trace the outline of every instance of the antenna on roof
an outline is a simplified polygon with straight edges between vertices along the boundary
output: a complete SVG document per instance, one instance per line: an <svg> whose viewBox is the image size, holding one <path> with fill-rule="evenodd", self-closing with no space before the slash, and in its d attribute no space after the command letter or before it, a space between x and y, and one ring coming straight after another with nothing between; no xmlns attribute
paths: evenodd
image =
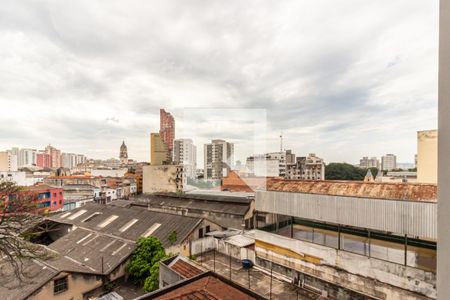
<svg viewBox="0 0 450 300"><path fill-rule="evenodd" d="M280 133L280 152L283 152L283 139L282 130Z"/></svg>

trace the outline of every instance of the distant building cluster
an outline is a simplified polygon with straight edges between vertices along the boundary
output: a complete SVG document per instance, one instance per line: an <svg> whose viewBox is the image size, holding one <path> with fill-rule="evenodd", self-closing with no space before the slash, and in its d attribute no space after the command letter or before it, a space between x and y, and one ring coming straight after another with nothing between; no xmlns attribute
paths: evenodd
<svg viewBox="0 0 450 300"><path fill-rule="evenodd" d="M380 169L386 171L390 171L398 168L397 163L397 159L396 155L392 154L387 154L381 157L381 163L380 160L376 157L370 157L370 158L366 156L361 159L360 160L359 167L367 169L368 168L375 168Z"/></svg>
<svg viewBox="0 0 450 300"><path fill-rule="evenodd" d="M61 167L70 169L86 161L86 157L81 154L65 153L58 149L50 145L49 145L43 150L39 150L27 148L20 148L14 147L10 150L0 152L0 171L16 171L21 168L31 168L35 167L40 168L48 168L52 169L61 168Z"/></svg>
<svg viewBox="0 0 450 300"><path fill-rule="evenodd" d="M251 174L257 177L278 177L297 180L325 180L325 161L312 153L307 156L296 157L292 150L288 150L280 152L274 152L247 157L246 162L246 171Z"/></svg>

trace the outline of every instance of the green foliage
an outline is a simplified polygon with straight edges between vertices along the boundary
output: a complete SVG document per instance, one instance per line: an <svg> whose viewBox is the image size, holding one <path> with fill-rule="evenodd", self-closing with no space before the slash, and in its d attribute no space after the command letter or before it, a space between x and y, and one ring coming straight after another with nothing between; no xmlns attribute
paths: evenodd
<svg viewBox="0 0 450 300"><path fill-rule="evenodd" d="M187 184L193 186L197 187L201 189L208 189L216 187L221 185L221 181L219 180L214 180L214 181L202 179L193 179L189 177L187 179Z"/></svg>
<svg viewBox="0 0 450 300"><path fill-rule="evenodd" d="M363 180L368 170L356 167L350 164L344 163L331 163L325 166L325 179L328 180ZM372 173L374 177L378 174L375 174Z"/></svg>
<svg viewBox="0 0 450 300"><path fill-rule="evenodd" d="M195 255L191 255L190 254L189 259L195 261L197 260L197 256Z"/></svg>
<svg viewBox="0 0 450 300"><path fill-rule="evenodd" d="M150 292L155 290L159 288L159 267L160 263L158 262L151 267L150 274L145 280L144 285L144 291L146 292Z"/></svg>
<svg viewBox="0 0 450 300"><path fill-rule="evenodd" d="M374 167L370 167L372 168L369 168L371 172L371 174L372 174L374 178L378 175L378 168ZM367 169L365 170L366 172L367 175Z"/></svg>
<svg viewBox="0 0 450 300"><path fill-rule="evenodd" d="M162 244L160 240L151 236L146 238L140 238L137 243L137 246L133 253L129 264L127 268L128 272L135 281L139 283L144 283L151 275L156 276L151 271L156 269L154 267L158 262L166 257L164 249Z"/></svg>
<svg viewBox="0 0 450 300"><path fill-rule="evenodd" d="M173 245L177 240L177 233L174 229L169 235L168 238L169 242Z"/></svg>

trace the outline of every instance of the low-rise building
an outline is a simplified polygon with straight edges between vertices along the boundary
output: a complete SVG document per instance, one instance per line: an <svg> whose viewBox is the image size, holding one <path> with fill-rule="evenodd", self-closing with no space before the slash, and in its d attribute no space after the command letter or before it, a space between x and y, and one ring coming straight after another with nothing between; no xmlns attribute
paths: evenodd
<svg viewBox="0 0 450 300"><path fill-rule="evenodd" d="M187 279L178 281L173 284L148 294L139 297L134 300L156 299L160 300L183 299L211 299L220 300L233 299L262 300L266 298L214 272L208 271L199 274L195 276L192 276ZM177 264L181 264L179 260ZM171 270L166 268L165 270Z"/></svg>
<svg viewBox="0 0 450 300"><path fill-rule="evenodd" d="M0 262L4 271L3 275L0 279L0 293L4 299L10 300L23 299L43 300L52 299L90 299L104 294L107 288L104 284L109 283L113 284L126 276L126 267L133 251L136 247L136 241L141 237L155 236L161 241L167 253L181 253L189 257L189 242L198 238L200 232L208 226L213 230L218 230L222 227L202 219L155 212L139 207L110 205L90 204L77 209L48 217L37 228L27 231L33 235L32 242L38 244L44 244L51 254L48 258L24 259L24 269L31 275L33 280L20 282L15 273L8 269L5 263ZM176 241L168 237L175 231Z"/></svg>
<svg viewBox="0 0 450 300"><path fill-rule="evenodd" d="M229 195L225 196L220 191L218 195L210 194L205 195L189 194L164 194L142 195L131 199L134 205L140 205L154 211L171 213L188 216L205 218L209 220L212 220L223 227L241 229L244 227L248 229L253 228L254 224L254 201L253 197L233 196Z"/></svg>
<svg viewBox="0 0 450 300"><path fill-rule="evenodd" d="M262 267L291 278L295 282L323 290L330 296L341 299L353 299L363 296L386 299L436 299L436 289L437 186L423 184L363 182L270 180L267 191L256 191L256 213L263 212L272 219L271 224L260 227L255 232L256 263Z"/></svg>
<svg viewBox="0 0 450 300"><path fill-rule="evenodd" d="M30 186L25 188L21 193L27 194L31 194L35 195L37 201L37 207L38 211L45 214L51 212L62 211L64 206L64 190L60 188L56 188L46 185L38 185L34 186Z"/></svg>

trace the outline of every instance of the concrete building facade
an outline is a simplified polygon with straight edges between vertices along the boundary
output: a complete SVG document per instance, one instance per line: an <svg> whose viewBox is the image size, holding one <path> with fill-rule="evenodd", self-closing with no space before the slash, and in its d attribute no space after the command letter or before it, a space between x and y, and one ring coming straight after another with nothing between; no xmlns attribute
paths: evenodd
<svg viewBox="0 0 450 300"><path fill-rule="evenodd" d="M325 180L325 163L323 159L316 156L316 155L312 153L305 157L296 157L296 165L291 165L293 164L287 166L286 174L285 179L317 180Z"/></svg>
<svg viewBox="0 0 450 300"><path fill-rule="evenodd" d="M450 186L448 182L450 175L450 140L450 54L450 0L440 0L439 5L439 68L438 91L439 104L438 123L439 140L438 147L438 265L437 276L438 280L437 284L438 298L444 300L450 298L450 286L448 283L450 276L450 200Z"/></svg>
<svg viewBox="0 0 450 300"><path fill-rule="evenodd" d="M182 165L184 172L187 177L194 178L196 177L197 161L197 148L193 143L192 139L178 139L174 141L173 158L174 163L178 165Z"/></svg>
<svg viewBox="0 0 450 300"><path fill-rule="evenodd" d="M417 182L422 183L437 183L437 177L438 167L437 163L438 143L438 134L437 130L428 130L424 131L418 131L417 134Z"/></svg>
<svg viewBox="0 0 450 300"><path fill-rule="evenodd" d="M234 144L224 141L226 140L217 139L208 144L204 144L204 178L206 179L221 180L222 178L227 176L232 167L234 160Z"/></svg>
<svg viewBox="0 0 450 300"><path fill-rule="evenodd" d="M386 171L390 171L397 168L397 159L395 155L393 154L387 154L383 156L382 157L381 162L381 166L382 170Z"/></svg>
<svg viewBox="0 0 450 300"><path fill-rule="evenodd" d="M166 144L159 133L151 133L150 136L150 161L151 165L164 165L170 163L170 156L167 145Z"/></svg>
<svg viewBox="0 0 450 300"><path fill-rule="evenodd" d="M36 166L36 160L37 150L33 149L25 148L23 148L19 150L18 161L18 166L19 168L24 167L29 167Z"/></svg>
<svg viewBox="0 0 450 300"><path fill-rule="evenodd" d="M266 158L266 155L254 155L246 158L246 165L247 171L255 176L260 177L276 177L280 176L280 162L278 159L274 159Z"/></svg>
<svg viewBox="0 0 450 300"><path fill-rule="evenodd" d="M322 290L328 295L337 299L367 299L363 297L382 299L436 299L436 248L437 224L436 185L370 183L333 181L315 182L311 181L273 180L268 185L268 191L257 191L256 196L256 205L257 213L262 212L272 215L273 224L259 228L255 233L255 241L256 263L264 268L269 268L304 285L313 286Z"/></svg>
<svg viewBox="0 0 450 300"><path fill-rule="evenodd" d="M175 138L175 122L174 118L170 113L165 111L164 109L160 109L160 130L159 132L162 140L163 140L167 147L170 157L172 157L173 153L173 142Z"/></svg>
<svg viewBox="0 0 450 300"><path fill-rule="evenodd" d="M380 162L378 158L374 157L368 158L370 157L363 157L360 161L359 167L362 168L366 169L369 168L380 168Z"/></svg>
<svg viewBox="0 0 450 300"><path fill-rule="evenodd" d="M168 192L177 193L182 191L185 183L185 179L183 176L183 170L182 166L174 165L150 165L143 167L143 184L142 188L144 194L158 193L163 192Z"/></svg>
<svg viewBox="0 0 450 300"><path fill-rule="evenodd" d="M18 170L18 166L17 155L14 154L10 151L1 151L0 154L0 171L13 172L17 171Z"/></svg>
<svg viewBox="0 0 450 300"><path fill-rule="evenodd" d="M49 145L45 148L45 152L50 156L50 167L53 168L60 168L61 166L61 151L50 145Z"/></svg>

